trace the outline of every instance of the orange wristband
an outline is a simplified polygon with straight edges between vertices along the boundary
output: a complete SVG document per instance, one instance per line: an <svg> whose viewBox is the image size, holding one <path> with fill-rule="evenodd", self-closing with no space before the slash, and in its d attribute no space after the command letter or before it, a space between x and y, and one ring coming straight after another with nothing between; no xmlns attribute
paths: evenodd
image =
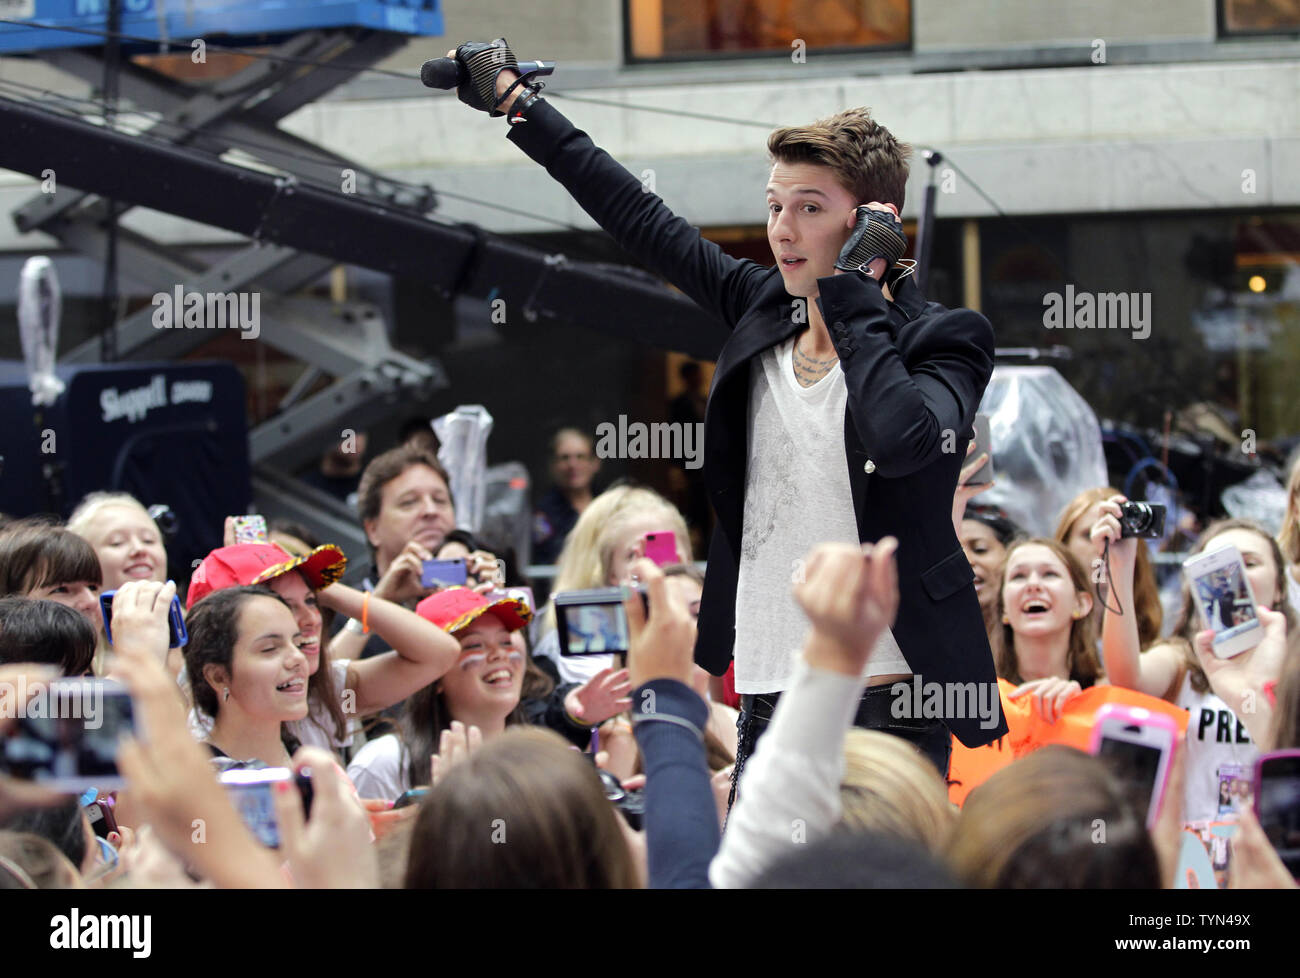
<svg viewBox="0 0 1300 978"><path fill-rule="evenodd" d="M367 591L363 597L362 614L361 621L363 634L369 634L370 630L368 623L368 610L371 592Z"/></svg>

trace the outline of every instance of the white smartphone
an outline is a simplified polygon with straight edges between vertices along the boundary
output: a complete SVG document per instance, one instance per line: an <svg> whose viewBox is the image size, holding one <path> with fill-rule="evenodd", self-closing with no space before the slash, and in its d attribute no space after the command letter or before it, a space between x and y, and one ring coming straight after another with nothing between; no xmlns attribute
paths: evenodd
<svg viewBox="0 0 1300 978"><path fill-rule="evenodd" d="M1183 565L1193 597L1204 627L1214 632L1212 649L1218 658L1229 658L1255 647L1263 638L1263 629L1242 556L1236 546L1226 546L1215 551L1190 558Z"/></svg>
<svg viewBox="0 0 1300 978"><path fill-rule="evenodd" d="M1154 825L1166 792L1173 750L1178 733L1177 725L1166 715L1141 708L1107 704L1098 710L1093 730L1092 753L1108 763L1118 778L1124 790L1145 819L1148 828Z"/></svg>

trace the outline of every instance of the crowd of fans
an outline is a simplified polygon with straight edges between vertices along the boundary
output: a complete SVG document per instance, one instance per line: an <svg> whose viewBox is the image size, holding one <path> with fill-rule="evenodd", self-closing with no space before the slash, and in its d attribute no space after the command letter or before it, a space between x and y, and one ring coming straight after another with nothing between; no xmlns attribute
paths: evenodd
<svg viewBox="0 0 1300 978"><path fill-rule="evenodd" d="M1004 699L1054 724L1080 695L1108 684L1142 693L1190 713L1163 806L1151 826L1101 758L1059 743L1023 753L956 797L951 778L906 740L852 727L868 653L893 621L899 599L892 538L871 546L813 545L792 588L807 634L795 673L754 753L736 777L738 700L724 678L707 675L693 660L702 583L684 516L658 492L624 483L593 495L591 439L569 428L554 439L556 485L542 509L557 575L550 593L627 584L628 654L564 655L552 603L537 609L518 591L529 584L511 552L458 529L449 477L427 446L406 444L376 456L359 475L355 504L371 553L347 555L299 527L272 525L266 542L240 543L227 513L224 546L197 558L184 603L185 642L175 646L164 536L141 501L121 493L92 493L65 522L33 516L0 528L0 694L29 696L56 677L106 676L126 686L137 726L117 752L123 787L69 797L35 781L0 774L0 888L104 886L169 887L1172 887L1185 826L1221 817L1224 766L1248 772L1261 751L1300 747L1300 653L1293 602L1300 587L1300 461L1291 469L1287 518L1278 537L1248 520L1218 521L1201 533L1197 553L1230 543L1240 549L1266 631L1258 647L1230 659L1214 656L1186 586L1176 623L1166 628L1147 544L1120 534L1120 493L1102 486L1083 493L1062 511L1054 537L1032 537L972 500L974 488L958 487L953 525L972 568ZM1232 886L1296 885L1245 803L1233 808ZM217 776L282 768L310 776L310 802L285 779L271 793L278 846L267 846ZM421 579L425 560L464 558L466 585L432 588ZM648 560L646 534L672 534L676 560ZM367 562L361 587L341 583L348 559ZM107 630L100 595L114 591ZM0 725L15 728L13 702Z"/></svg>

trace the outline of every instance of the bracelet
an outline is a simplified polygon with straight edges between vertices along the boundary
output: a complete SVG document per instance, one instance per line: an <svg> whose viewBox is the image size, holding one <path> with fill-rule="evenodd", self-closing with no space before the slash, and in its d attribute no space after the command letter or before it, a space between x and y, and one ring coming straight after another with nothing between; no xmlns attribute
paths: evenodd
<svg viewBox="0 0 1300 978"><path fill-rule="evenodd" d="M342 628L344 630L354 634L361 635L366 634L361 622L356 619L349 619Z"/></svg>
<svg viewBox="0 0 1300 978"><path fill-rule="evenodd" d="M519 76L511 83L507 89L501 96L497 98L493 106L494 110L498 108L509 99L510 95L517 87L530 85L526 76Z"/></svg>
<svg viewBox="0 0 1300 978"><path fill-rule="evenodd" d="M525 86L525 93L520 95L515 101L507 118L510 124L514 124L527 121L523 113L540 99L540 93L544 86L543 82L530 85Z"/></svg>
<svg viewBox="0 0 1300 978"><path fill-rule="evenodd" d="M362 628L362 634L369 634L370 630L368 622L368 614L369 604L371 596L371 592L367 591L363 597L361 622Z"/></svg>

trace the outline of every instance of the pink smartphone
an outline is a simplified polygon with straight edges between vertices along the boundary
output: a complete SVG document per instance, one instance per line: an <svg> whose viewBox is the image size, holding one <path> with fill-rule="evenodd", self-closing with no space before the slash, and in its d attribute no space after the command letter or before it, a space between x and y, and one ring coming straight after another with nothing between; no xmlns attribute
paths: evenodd
<svg viewBox="0 0 1300 978"><path fill-rule="evenodd" d="M661 567L682 562L678 552L675 533L669 530L646 533L643 537L644 543L644 556L654 562L657 566Z"/></svg>
<svg viewBox="0 0 1300 978"><path fill-rule="evenodd" d="M1115 772L1139 811L1145 814L1147 828L1153 827L1159 812L1167 786L1178 729L1174 721L1166 715L1141 708L1106 703L1096 714L1090 753L1105 760Z"/></svg>

